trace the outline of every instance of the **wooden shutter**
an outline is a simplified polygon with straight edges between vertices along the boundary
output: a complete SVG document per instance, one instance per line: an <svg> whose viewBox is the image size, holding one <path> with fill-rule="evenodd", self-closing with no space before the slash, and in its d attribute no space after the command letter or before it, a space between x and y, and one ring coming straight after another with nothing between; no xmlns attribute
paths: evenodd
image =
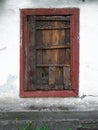
<svg viewBox="0 0 98 130"><path fill-rule="evenodd" d="M41 12L39 14L37 9L33 10L26 10L28 11L22 10L21 14L23 18L22 20L23 24L21 24L22 32L22 38L23 36L22 42L21 55L22 61L23 68L21 71L23 74L23 78L21 83L22 87L22 91L26 92L30 92L32 96L36 96L38 95L34 92L43 93L42 96L44 95L49 96L49 91L51 95L60 96L59 91L61 94L61 96L66 94L66 92L71 94L67 94L67 95L71 95L72 94L76 84L74 82L78 77L71 77L73 76L73 72L76 67L74 63L72 63L76 61L73 61L76 55L77 54L74 55L76 44L74 47L73 44L74 42L78 43L75 37L76 32L75 31L79 29L72 26L75 24L76 17L72 17L76 14L72 15L70 12L71 9L67 10L65 8L65 11L60 13L56 12L56 10L52 9L40 9ZM72 10L76 13L78 10L76 9ZM44 15L44 11L49 12L45 14ZM78 76L78 70L76 75L77 76ZM24 14L23 12L25 12L25 16ZM78 60L78 56L77 59L75 60ZM75 67L74 69L72 68Z"/></svg>
<svg viewBox="0 0 98 130"><path fill-rule="evenodd" d="M28 16L27 18L28 22L28 26L29 30L28 29L29 34L30 48L30 62L29 66L30 70L30 84L31 88L29 88L29 90L44 90L42 91L49 90L58 90L71 89L71 85L70 68L70 59L71 61L70 54L70 16ZM24 53L26 53L25 50ZM28 90L28 86L27 89Z"/></svg>

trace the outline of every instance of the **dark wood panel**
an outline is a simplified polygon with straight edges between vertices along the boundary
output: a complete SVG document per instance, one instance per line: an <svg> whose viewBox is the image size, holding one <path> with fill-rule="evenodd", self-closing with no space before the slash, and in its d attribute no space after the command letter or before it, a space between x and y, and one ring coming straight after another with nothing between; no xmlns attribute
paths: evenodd
<svg viewBox="0 0 98 130"><path fill-rule="evenodd" d="M37 70L36 68L37 72L36 76L37 74L36 79L36 85L43 85L48 84L49 70L48 68L37 68ZM40 88L39 87L39 89L40 89Z"/></svg>
<svg viewBox="0 0 98 130"><path fill-rule="evenodd" d="M59 31L59 35L60 39L59 42L61 45L66 45L65 42L65 37L66 39L65 33L65 29Z"/></svg>
<svg viewBox="0 0 98 130"><path fill-rule="evenodd" d="M63 79L64 89L71 89L71 84L72 86L71 82L70 71L70 67L63 67Z"/></svg>
<svg viewBox="0 0 98 130"><path fill-rule="evenodd" d="M70 28L66 28L65 31L65 41L66 45L68 43L70 43ZM65 27L70 26L70 19L69 21L65 21L65 26L67 26Z"/></svg>
<svg viewBox="0 0 98 130"><path fill-rule="evenodd" d="M31 85L37 83L36 82L36 48L35 50L36 46L36 42L35 37L36 33L35 28L36 24L35 21L35 17L29 16L28 19L29 27L28 25L29 33L29 52L30 50L29 55L29 59L30 65L29 69L30 75L29 73L30 77L30 86L32 86L32 89L35 89L37 87L33 85L33 86Z"/></svg>
<svg viewBox="0 0 98 130"><path fill-rule="evenodd" d="M30 17L28 18L29 24L29 30L30 48L30 83L32 87L32 90L55 90L57 89L62 90L65 85L64 74L65 76L65 69L64 69L66 66L70 66L70 61L69 63L70 55L70 48L69 44L64 43L67 42L65 41L69 42L68 40L69 34L65 34L70 32L65 31L65 29L61 30L56 30L55 28L69 26L68 22L65 23L65 21L63 22L59 22L55 21L51 22L47 21L41 22L36 23L36 26L35 23L35 17ZM54 27L54 29L50 30L40 30L36 31L35 28L35 26L39 27ZM46 51L45 49L41 49L46 46ZM59 66L57 67L55 69L55 66ZM62 47L61 49L59 48ZM38 49L40 50L35 50ZM45 68L48 67L50 68ZM31 27L32 25L32 29ZM40 48L41 46L42 48ZM52 47L52 51L51 49ZM64 82L64 86L63 85ZM65 47L67 48L64 48ZM63 68L62 67L63 65ZM41 87L38 87L39 86Z"/></svg>
<svg viewBox="0 0 98 130"><path fill-rule="evenodd" d="M56 67L55 78L55 84L57 85L62 85L63 83L63 69L60 67ZM60 86L58 86L58 87L59 87Z"/></svg>
<svg viewBox="0 0 98 130"><path fill-rule="evenodd" d="M65 44L68 45L66 44L70 43L71 39L70 41L70 29L65 29Z"/></svg>
<svg viewBox="0 0 98 130"><path fill-rule="evenodd" d="M59 61L58 60L59 64L65 64L66 62L66 56L65 58L66 53L66 49L59 49L59 55L58 53Z"/></svg>
<svg viewBox="0 0 98 130"><path fill-rule="evenodd" d="M59 21L69 21L70 17L71 16L38 16L37 15L36 20L40 20L45 21L43 20L47 21L46 20L52 21L56 21L54 20Z"/></svg>
<svg viewBox="0 0 98 130"><path fill-rule="evenodd" d="M24 52L24 58L23 56L24 60L24 90L25 90L29 89L27 88L28 84L28 52L27 39L27 19L28 18L24 17L24 27L23 31L24 37L23 41L24 43L24 49L23 54Z"/></svg>
<svg viewBox="0 0 98 130"><path fill-rule="evenodd" d="M36 64L42 64L43 62L43 51L41 50L37 50L36 53Z"/></svg>
<svg viewBox="0 0 98 130"><path fill-rule="evenodd" d="M65 64L70 65L71 63L71 50L70 49L66 49L65 59L65 61L66 59Z"/></svg>
<svg viewBox="0 0 98 130"><path fill-rule="evenodd" d="M65 24L66 22L65 21L61 22L63 21L55 21L57 20L53 21L49 21L45 20L46 21L36 21L36 28L43 27L43 28L46 27L52 27L53 28L58 27L56 28L60 27L58 28L63 28L67 26L69 26L69 24ZM56 22L58 24L53 24ZM47 17L46 16L46 18L47 18ZM68 23L69 22L67 22L67 23Z"/></svg>
<svg viewBox="0 0 98 130"><path fill-rule="evenodd" d="M36 46L43 46L43 33L40 29L39 31L36 31Z"/></svg>
<svg viewBox="0 0 98 130"><path fill-rule="evenodd" d="M49 86L53 88L55 87L55 67L49 67Z"/></svg>
<svg viewBox="0 0 98 130"><path fill-rule="evenodd" d="M39 21L37 22L36 23L36 29L48 29L46 30L51 29L63 29L70 28L69 24L66 25L64 20L63 22L61 21L57 22L59 21ZM57 24L54 24L55 23Z"/></svg>

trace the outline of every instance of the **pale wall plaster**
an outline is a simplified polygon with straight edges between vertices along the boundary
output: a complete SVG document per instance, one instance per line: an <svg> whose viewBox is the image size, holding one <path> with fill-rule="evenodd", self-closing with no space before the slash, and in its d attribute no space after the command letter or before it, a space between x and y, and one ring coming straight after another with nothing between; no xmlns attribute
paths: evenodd
<svg viewBox="0 0 98 130"><path fill-rule="evenodd" d="M80 8L80 28L79 26L80 32L80 45L79 50L80 48L79 65L80 69L79 70L79 96L82 98L37 98L29 99L29 101L32 100L34 104L41 104L45 105L55 104L60 105L60 103L63 105L70 104L68 105L74 104L79 105L83 107L87 106L87 104L93 103L97 104L98 86L98 50L98 0L85 0L85 2L82 2L82 0L29 0L21 0L23 1L17 0L1 0L0 3L0 97L2 102L3 98L5 102L8 97L10 99L9 102L14 100L17 101L25 100L26 101L28 99L20 99L19 96L19 58L20 36L20 14L19 9L24 8L63 8L76 7ZM89 96L85 99L84 101L85 96ZM94 109L98 107L96 106L95 108L93 104Z"/></svg>

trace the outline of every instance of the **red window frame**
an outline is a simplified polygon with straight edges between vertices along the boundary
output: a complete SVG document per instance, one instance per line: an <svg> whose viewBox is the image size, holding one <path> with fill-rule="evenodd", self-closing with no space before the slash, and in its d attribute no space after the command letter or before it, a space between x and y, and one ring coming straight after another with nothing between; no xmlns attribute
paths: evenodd
<svg viewBox="0 0 98 130"><path fill-rule="evenodd" d="M79 82L79 9L77 8L66 8L48 9L44 9L40 8L42 9L21 9L20 12L20 96L23 97L73 97L78 96ZM71 29L70 33L71 45L71 72L72 86L72 90L63 90L59 91L55 90L51 91L25 91L24 88L24 56L23 52L24 48L24 43L27 47L28 45L28 37L26 36L24 36L23 29L24 31L24 24L26 25L25 17L29 15L61 15L70 15L71 17L71 24L70 22ZM26 37L27 37L25 42L24 40L24 37ZM27 29L26 30L27 32Z"/></svg>

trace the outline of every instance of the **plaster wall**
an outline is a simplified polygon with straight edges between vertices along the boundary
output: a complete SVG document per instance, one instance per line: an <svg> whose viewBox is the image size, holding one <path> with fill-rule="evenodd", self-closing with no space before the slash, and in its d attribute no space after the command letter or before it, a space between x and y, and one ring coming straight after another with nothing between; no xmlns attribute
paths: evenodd
<svg viewBox="0 0 98 130"><path fill-rule="evenodd" d="M49 104L56 105L63 105L61 106L71 105L75 106L76 105L80 105L82 109L83 108L88 108L88 110L90 105L93 109L97 109L98 105L97 106L98 100L98 53L98 4L98 0L85 0L85 2L82 2L82 0L21 0L23 1L17 0L0 0L0 98L2 109L3 107L3 103L9 102L16 103L14 102L19 102L20 104L24 102L28 104L32 102L35 104L39 105L43 104L47 106L51 105ZM76 7L80 8L80 28L79 26L80 32L80 45L79 49L80 53L79 60L79 97L77 98L37 98L21 99L19 96L19 59L20 37L20 14L19 9L24 8L68 8L71 7Z"/></svg>

